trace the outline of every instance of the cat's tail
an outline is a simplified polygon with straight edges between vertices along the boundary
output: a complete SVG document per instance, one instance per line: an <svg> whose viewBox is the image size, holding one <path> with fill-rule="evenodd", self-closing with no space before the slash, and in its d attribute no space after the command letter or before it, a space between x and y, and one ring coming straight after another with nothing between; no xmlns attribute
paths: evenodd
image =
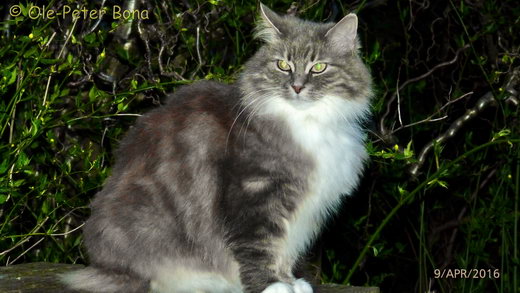
<svg viewBox="0 0 520 293"><path fill-rule="evenodd" d="M224 276L218 273L206 271L201 271L184 267L172 268L169 269L162 266L157 272L150 284L151 290L153 292L160 292L191 293L195 292L214 293L243 293L241 285L230 281L224 278Z"/></svg>
<svg viewBox="0 0 520 293"><path fill-rule="evenodd" d="M60 281L66 284L70 288L76 290L81 290L89 292L110 293L127 293L148 292L149 282L139 278L139 277L111 272L93 267L88 267L83 269L66 273L59 275Z"/></svg>

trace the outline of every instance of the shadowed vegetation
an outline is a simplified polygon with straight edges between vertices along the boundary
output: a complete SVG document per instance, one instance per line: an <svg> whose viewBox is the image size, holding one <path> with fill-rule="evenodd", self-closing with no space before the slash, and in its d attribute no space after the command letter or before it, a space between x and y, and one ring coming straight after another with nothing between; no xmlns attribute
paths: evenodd
<svg viewBox="0 0 520 293"><path fill-rule="evenodd" d="M293 3L289 1L264 1L276 11L292 13L314 21L337 21L348 12L355 11L360 19L361 54L372 69L376 90L368 140L372 160L359 191L346 201L341 213L333 220L314 250L321 281L379 286L385 292L520 292L519 224L520 178L520 61L520 7L516 0L446 1L359 1L307 0ZM258 3L252 0L168 1L51 1L5 1L1 3L0 76L0 259L2 265L38 261L83 263L87 261L81 247L81 226L89 214L88 203L110 173L114 148L138 115L161 104L168 92L201 78L232 82L243 64L260 45L251 37ZM61 11L65 7L107 10L102 18L62 16L51 19L37 15L33 5ZM113 8L116 4L123 8L148 12L127 20L114 19ZM467 269L469 277L449 277L447 269ZM9 15L13 5L19 5L20 16Z"/></svg>

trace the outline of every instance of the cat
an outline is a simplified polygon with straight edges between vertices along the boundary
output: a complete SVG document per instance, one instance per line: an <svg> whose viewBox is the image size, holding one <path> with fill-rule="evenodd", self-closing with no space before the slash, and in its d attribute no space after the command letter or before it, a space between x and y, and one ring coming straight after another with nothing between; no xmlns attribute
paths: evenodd
<svg viewBox="0 0 520 293"><path fill-rule="evenodd" d="M231 85L208 81L202 81L180 88L161 106L140 117L120 143L112 173L91 204L91 215L84 227L84 241L90 260L90 267L66 274L63 279L71 288L95 292L164 292L187 293L195 292L218 293L313 293L313 288L306 280L294 278L293 269L329 217L337 210L345 194L351 194L357 185L368 157L364 144L365 134L361 123L368 118L372 93L370 72L358 55L357 16L349 13L337 23L314 23L289 15L281 16L260 3L260 20L254 35L264 43L247 63L237 82Z"/></svg>

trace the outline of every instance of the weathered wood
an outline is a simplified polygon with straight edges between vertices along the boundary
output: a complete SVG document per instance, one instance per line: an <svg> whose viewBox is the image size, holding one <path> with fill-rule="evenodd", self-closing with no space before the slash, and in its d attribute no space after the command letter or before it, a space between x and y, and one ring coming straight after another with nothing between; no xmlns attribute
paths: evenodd
<svg viewBox="0 0 520 293"><path fill-rule="evenodd" d="M66 272L72 270L81 268L81 265L60 264L50 263L28 263L26 264L15 265L4 267L0 267L0 292L4 293L78 293L78 291L70 290L58 281L57 274Z"/></svg>
<svg viewBox="0 0 520 293"><path fill-rule="evenodd" d="M60 264L48 263L30 263L26 264L15 265L4 267L0 267L0 292L5 293L81 293L81 292L70 290L64 287L57 279L57 274L66 272L71 270L83 268L81 265ZM379 289L374 287L355 287L329 284L317 286L316 291L322 293L380 293Z"/></svg>

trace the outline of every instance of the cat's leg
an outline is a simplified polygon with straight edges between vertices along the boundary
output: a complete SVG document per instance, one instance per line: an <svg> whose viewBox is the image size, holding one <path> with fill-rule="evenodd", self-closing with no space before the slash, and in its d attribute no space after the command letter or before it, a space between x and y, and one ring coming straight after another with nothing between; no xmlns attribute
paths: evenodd
<svg viewBox="0 0 520 293"><path fill-rule="evenodd" d="M250 293L295 293L292 283L294 280L293 276L285 273L277 266L277 251L275 243L276 241L265 235L254 233L250 237L242 236L241 243L235 243L231 244L235 259L239 263L240 279L245 292Z"/></svg>
<svg viewBox="0 0 520 293"><path fill-rule="evenodd" d="M241 226L235 225L235 232L241 233L233 235L231 246L234 254L235 260L239 263L240 279L245 292L250 293L312 293L312 289L309 291L310 286L302 280L296 280L292 274L292 268L289 261L284 261L283 253L284 237L284 231L283 220L279 221L270 214L270 219L259 220L260 217L256 214L256 219L245 219Z"/></svg>
<svg viewBox="0 0 520 293"><path fill-rule="evenodd" d="M245 293L310 293L309 287L301 281L297 282L292 273L293 266L298 256L290 256L291 249L287 247L292 242L288 240L289 226L289 219L296 208L301 188L287 183L290 179L284 179L283 174L277 175L271 170L268 176L240 173L234 174L221 209L226 211L225 218L228 246L231 250L236 261L239 265L240 279Z"/></svg>

